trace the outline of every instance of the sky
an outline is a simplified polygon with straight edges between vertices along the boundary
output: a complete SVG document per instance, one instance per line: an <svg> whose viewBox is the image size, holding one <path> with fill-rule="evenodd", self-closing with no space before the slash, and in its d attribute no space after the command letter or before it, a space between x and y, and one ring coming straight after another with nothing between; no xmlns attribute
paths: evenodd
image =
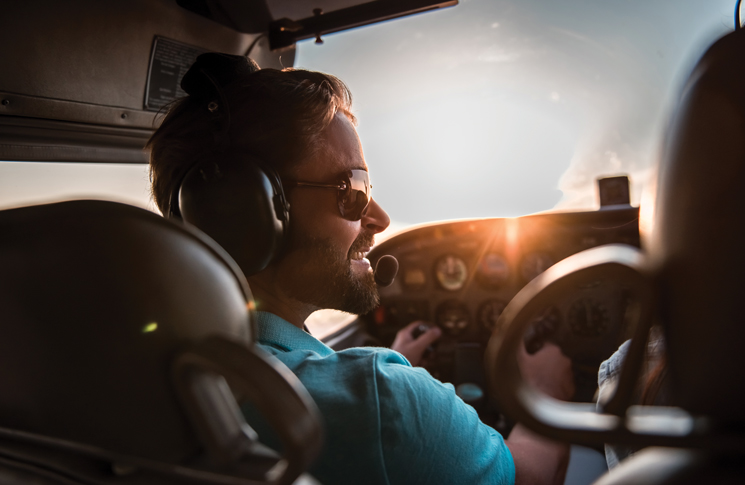
<svg viewBox="0 0 745 485"><path fill-rule="evenodd" d="M390 213L393 230L419 223L467 217L509 217L549 210L597 209L595 179L599 176L629 174L633 204L638 204L648 178L654 172L666 126L685 77L709 44L732 29L735 0L461 0L458 6L324 37L322 46L306 40L298 45L295 66L336 74L352 89L359 132L371 173L374 198ZM0 208L70 197L94 196L154 208L149 196L146 166L11 163L0 161Z"/></svg>
<svg viewBox="0 0 745 485"><path fill-rule="evenodd" d="M358 128L372 176L375 197L398 225L465 217L516 216L553 209L597 209L595 178L603 175L629 174L632 181L632 202L638 205L645 183L655 166L664 130L682 83L698 58L712 41L733 29L734 1L606 0L463 0L455 7L326 37L322 46L309 41L299 44L295 65L333 73L345 81L354 93Z"/></svg>

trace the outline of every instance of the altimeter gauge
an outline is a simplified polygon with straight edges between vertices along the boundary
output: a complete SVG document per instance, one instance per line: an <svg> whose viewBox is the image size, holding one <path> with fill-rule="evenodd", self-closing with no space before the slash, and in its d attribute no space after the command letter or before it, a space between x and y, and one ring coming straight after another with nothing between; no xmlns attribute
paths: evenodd
<svg viewBox="0 0 745 485"><path fill-rule="evenodd" d="M468 269L464 260L456 256L452 255L447 255L437 260L435 267L435 272L437 280L441 287L450 291L456 291L462 289L468 278Z"/></svg>
<svg viewBox="0 0 745 485"><path fill-rule="evenodd" d="M463 303L456 300L451 300L441 303L436 310L435 319L438 326L451 335L457 335L463 331L468 327L470 319L468 309Z"/></svg>

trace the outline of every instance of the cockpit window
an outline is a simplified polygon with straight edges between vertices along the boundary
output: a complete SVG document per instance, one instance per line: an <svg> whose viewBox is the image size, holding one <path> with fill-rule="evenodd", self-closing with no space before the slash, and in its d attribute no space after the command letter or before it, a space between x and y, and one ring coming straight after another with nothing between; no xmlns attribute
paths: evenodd
<svg viewBox="0 0 745 485"><path fill-rule="evenodd" d="M522 215L545 210L596 209L596 177L628 173L631 179L631 202L636 205L655 165L666 122L687 72L709 43L733 28L733 0L711 0L704 2L599 2L592 0L571 0L559 3L548 0L463 0L455 7L326 36L320 46L310 40L299 43L295 66L335 73L352 88L361 137L375 186L375 198L393 217L389 234L412 224L454 218ZM128 202L151 209L145 166L1 162L0 171L0 208L65 198L93 196Z"/></svg>
<svg viewBox="0 0 745 485"><path fill-rule="evenodd" d="M733 28L734 0L710 0L695 2L565 0L461 0L458 6L326 36L320 46L309 40L298 43L294 66L332 73L346 82L352 90L359 131L375 187L374 198L391 216L392 224L379 240L413 224L457 218L510 217L548 210L592 210L598 207L595 178L628 173L631 181L631 203L637 205L656 165L670 111L693 64L710 43ZM146 164L0 162L0 209L74 198L95 198L119 201L153 210ZM344 326L347 317L341 314L332 327Z"/></svg>
<svg viewBox="0 0 745 485"><path fill-rule="evenodd" d="M462 0L457 7L324 37L322 46L311 40L299 43L295 66L334 73L346 82L354 93L358 127L375 187L375 198L392 216L394 230L415 223L466 217L517 216L544 210L597 209L595 178L628 173L631 179L631 202L636 206L656 161L667 119L689 70L707 46L733 27L734 1L676 2L645 1L621 2L531 0L527 1Z"/></svg>
<svg viewBox="0 0 745 485"><path fill-rule="evenodd" d="M15 207L73 199L94 199L109 200L126 203L154 211L158 211L150 197L148 169L147 165L137 164L10 162L0 162L0 210Z"/></svg>

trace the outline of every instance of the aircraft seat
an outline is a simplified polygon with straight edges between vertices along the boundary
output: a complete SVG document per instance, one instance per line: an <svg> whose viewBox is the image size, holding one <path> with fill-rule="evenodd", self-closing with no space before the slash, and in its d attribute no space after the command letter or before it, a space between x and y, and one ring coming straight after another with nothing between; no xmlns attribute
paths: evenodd
<svg viewBox="0 0 745 485"><path fill-rule="evenodd" d="M745 480L745 381L742 377L745 366L745 313L742 302L745 291L745 109L745 67L741 61L745 46L745 30L739 29L715 42L698 62L685 85L666 138L666 144L658 172L656 201L652 207L640 207L641 214L652 216L640 222L643 250L621 245L600 246L566 258L524 287L506 308L501 316L505 334L491 337L489 352L492 388L502 391L500 404L513 418L554 439L590 445L606 443L646 448L620 464L596 483L604 485L633 484L741 483ZM514 363L514 353L533 311L581 286L602 279L611 279L625 285L633 296L625 317L634 334L614 393L595 410L593 404L557 403L527 388ZM651 325L660 324L664 333L666 360L666 406L641 406L634 396L643 377L643 361Z"/></svg>
<svg viewBox="0 0 745 485"><path fill-rule="evenodd" d="M229 255L203 234L136 207L104 201L74 201L0 211L0 390L0 479L11 477L19 483L172 483L199 481L207 483L293 483L320 450L321 431L316 407L300 383L281 363L252 346L252 298L244 277ZM240 413L237 400L249 399L274 427L284 446L281 459L261 446Z"/></svg>

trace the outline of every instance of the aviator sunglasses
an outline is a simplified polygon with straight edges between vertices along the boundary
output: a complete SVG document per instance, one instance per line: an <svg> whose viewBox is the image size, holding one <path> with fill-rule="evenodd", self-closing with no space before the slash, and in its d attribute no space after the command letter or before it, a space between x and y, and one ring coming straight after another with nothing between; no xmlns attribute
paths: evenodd
<svg viewBox="0 0 745 485"><path fill-rule="evenodd" d="M364 170L355 169L344 172L340 177L340 182L335 184L327 184L286 179L282 179L283 186L288 187L307 187L333 189L338 191L337 198L338 207L341 215L344 219L351 221L359 221L365 213L371 199L371 186L368 172Z"/></svg>

